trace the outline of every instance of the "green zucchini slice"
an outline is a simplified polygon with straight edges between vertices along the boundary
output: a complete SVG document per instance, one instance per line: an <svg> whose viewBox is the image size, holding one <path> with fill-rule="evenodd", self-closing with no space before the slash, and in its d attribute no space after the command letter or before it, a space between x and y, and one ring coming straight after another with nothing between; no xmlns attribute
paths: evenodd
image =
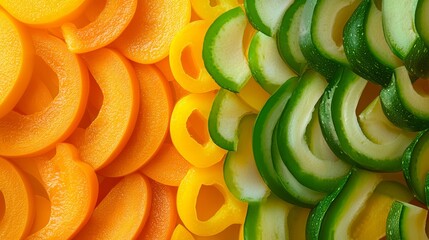
<svg viewBox="0 0 429 240"><path fill-rule="evenodd" d="M307 127L311 120L314 109L318 107L319 100L323 93L327 85L325 78L318 73L310 70L304 73L285 108L279 121L278 130L278 146L282 158L286 166L298 181L309 188L320 191L328 192L333 190L341 179L347 174L350 169L350 165L337 158L331 159L322 159L313 154L309 148L306 138L306 133Z"/></svg>
<svg viewBox="0 0 429 240"><path fill-rule="evenodd" d="M202 56L203 55L204 64L208 72L218 84L220 86L231 91L238 92L247 82L250 78L251 74L246 57L244 53L243 39L246 27L248 23L247 17L241 7L236 7L224 13L217 18L208 29L204 39Z"/></svg>
<svg viewBox="0 0 429 240"><path fill-rule="evenodd" d="M334 94L332 101L332 110L334 126L341 146L345 153L350 156L351 160L358 166L371 170L388 172L401 170L401 160L402 154L413 138L406 134L400 134L390 140L380 143L376 143L370 140L363 132L359 124L356 114L356 110L363 91L368 81L360 77L348 69L345 69L342 75Z"/></svg>
<svg viewBox="0 0 429 240"><path fill-rule="evenodd" d="M387 220L386 235L386 239L391 240L395 240L399 239L403 240L428 239L425 229L426 227L427 210L411 204L405 202L399 201L394 201L389 212Z"/></svg>
<svg viewBox="0 0 429 240"><path fill-rule="evenodd" d="M224 163L223 169L225 181L226 184L231 193L239 200L249 202L257 202L261 201L269 196L271 192L269 188L265 183L258 171L255 161L252 149L252 136L254 124L256 119L256 115L248 115L241 120L239 127L239 139L237 151L229 151L226 156Z"/></svg>
<svg viewBox="0 0 429 240"><path fill-rule="evenodd" d="M272 94L286 81L292 77L297 76L297 75L282 59L278 51L275 38L270 37L261 32L257 32L253 37L249 47L248 60L250 69L255 80L261 85L263 89Z"/></svg>
<svg viewBox="0 0 429 240"><path fill-rule="evenodd" d="M284 13L293 2L293 0L273 0L269 1L261 0L244 0L244 5L249 21L255 28L263 33L268 36L274 36L277 32L282 18Z"/></svg>
<svg viewBox="0 0 429 240"><path fill-rule="evenodd" d="M277 43L279 52L284 61L297 73L300 75L305 71L307 65L307 61L300 49L299 42L299 34L296 33L299 32L304 4L305 4L306 0L295 0L293 4L289 7L285 13L283 18L279 29L277 35Z"/></svg>
<svg viewBox="0 0 429 240"><path fill-rule="evenodd" d="M208 124L208 128L210 136L215 144L226 150L233 151L237 150L238 136L238 128L240 120L246 115L256 112L239 97L236 94L225 89L220 89L216 95L209 115Z"/></svg>
<svg viewBox="0 0 429 240"><path fill-rule="evenodd" d="M418 1L415 14L415 21L416 29L418 33L424 42L426 46L429 46L429 17L428 19L427 14L429 11L429 1L427 0L418 0Z"/></svg>

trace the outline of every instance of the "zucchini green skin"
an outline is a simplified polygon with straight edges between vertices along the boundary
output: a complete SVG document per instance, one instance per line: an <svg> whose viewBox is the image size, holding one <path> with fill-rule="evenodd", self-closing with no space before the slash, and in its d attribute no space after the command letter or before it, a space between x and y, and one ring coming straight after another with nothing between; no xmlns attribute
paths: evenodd
<svg viewBox="0 0 429 240"><path fill-rule="evenodd" d="M332 111L332 100L336 89L338 84L341 79L344 69L340 68L333 79L329 83L324 92L321 98L318 111L319 117L319 123L321 127L322 133L328 145L331 149L337 156L339 158L353 165L353 160L345 153L341 146L341 144L334 126Z"/></svg>
<svg viewBox="0 0 429 240"><path fill-rule="evenodd" d="M413 81L409 78L405 79L404 78L408 77L403 75L404 68L396 68L389 85L381 90L380 94L380 98L383 110L387 118L398 127L411 131L419 131L425 129L429 127L429 122L423 118L419 117L416 113L413 113L411 109L415 107L415 106L408 107L405 101L407 101L406 96L401 96L401 90L399 86L398 81Z"/></svg>
<svg viewBox="0 0 429 240"><path fill-rule="evenodd" d="M277 32L282 17L289 6L294 0L275 0L270 2L266 2L262 0L244 0L244 5L246 12L248 18L253 27L258 30L265 34L265 35L273 37ZM274 19L273 22L269 22L269 20L264 18L261 14L261 7L268 8L270 13L270 18Z"/></svg>
<svg viewBox="0 0 429 240"><path fill-rule="evenodd" d="M256 114L252 115L248 115L241 120L239 128L239 141L237 151L229 151L224 159L223 170L225 182L229 190L236 198L246 202L259 202L268 197L271 192L269 188L265 183L258 171L252 150L252 132L256 118Z"/></svg>
<svg viewBox="0 0 429 240"><path fill-rule="evenodd" d="M267 199L257 203L249 203L245 220L244 225L244 239L260 240L267 239L274 240L278 240L289 239L288 219L288 215L290 211L294 206L288 203L281 200L274 195L270 195Z"/></svg>
<svg viewBox="0 0 429 240"><path fill-rule="evenodd" d="M234 151L237 149L238 139L238 128L240 120L245 116L249 114L254 113L254 110L241 100L236 94L225 89L220 89L217 94L213 102L208 121L208 128L210 136L214 143L225 150ZM228 123L233 125L231 129L228 129L229 131L225 133L221 128L224 127L223 125ZM232 137L224 135L233 133Z"/></svg>
<svg viewBox="0 0 429 240"><path fill-rule="evenodd" d="M330 204L323 217L322 223L319 234L320 239L351 239L348 235L348 230L353 222L354 217L360 212L359 210L363 208L366 202L374 191L379 183L382 181L382 177L378 174L355 168L351 172L351 174L346 183L335 198Z"/></svg>
<svg viewBox="0 0 429 240"><path fill-rule="evenodd" d="M350 173L344 177L344 178L338 185L334 191L333 191L319 202L310 212L307 222L306 227L306 240L317 240L321 238L319 237L323 220L326 213L333 202L341 192L350 177L352 170Z"/></svg>
<svg viewBox="0 0 429 240"><path fill-rule="evenodd" d="M333 78L336 72L341 66L340 64L336 62L325 57L317 48L313 41L312 30L311 32L314 13L314 11L318 0L307 0L304 6L301 22L300 28L299 39L299 45L302 53L306 59L310 67L323 75L329 81Z"/></svg>
<svg viewBox="0 0 429 240"><path fill-rule="evenodd" d="M299 78L295 77L285 82L274 95L270 97L261 110L257 117L253 131L252 146L254 156L258 170L265 182L272 191L275 194L282 199L295 204L299 203L298 201L294 201L292 196L285 189L285 188L280 181L274 168L271 151L272 147L273 132L284 108L297 85Z"/></svg>
<svg viewBox="0 0 429 240"><path fill-rule="evenodd" d="M297 76L295 72L284 62L278 52L275 38L270 37L261 32L257 32L253 37L249 47L248 56L249 67L255 80L260 84L263 89L272 94L286 81L292 77Z"/></svg>
<svg viewBox="0 0 429 240"><path fill-rule="evenodd" d="M366 137L359 125L355 111L363 90L368 82L348 69L345 69L333 97L332 104L332 111L334 126L343 150L353 160L356 165L369 170L377 171L392 172L401 170L401 160L402 154L406 147L412 140L409 135L400 134L394 139L385 143L374 143Z"/></svg>
<svg viewBox="0 0 429 240"><path fill-rule="evenodd" d="M222 37L232 38L231 39L233 45L237 40L235 36L231 36L231 34L235 34L243 36L247 22L246 16L241 7L236 7L220 15L211 25L207 31L204 39L203 46L202 55L205 67L210 74L219 86L234 92L239 92L251 77L251 73L244 53L239 53L243 49L236 49L240 55L240 59L233 63L239 66L226 66L219 61L226 59L230 59L229 52L224 53L225 56L219 56L219 51L215 47L218 40ZM234 21L234 24L238 25L239 31L235 31L225 36L219 36L219 34L226 34L221 30L224 30L224 26L231 22L229 21ZM225 71L235 71L232 73L228 73ZM242 44L242 39L238 39L240 40L239 44Z"/></svg>
<svg viewBox="0 0 429 240"><path fill-rule="evenodd" d="M307 67L307 61L301 51L299 44L299 36L300 35L296 34L299 30L303 8L307 0L295 0L285 13L278 31L277 35L277 44L278 50L280 54L283 59L296 73L300 75L304 72Z"/></svg>
<svg viewBox="0 0 429 240"><path fill-rule="evenodd" d="M318 102L326 87L327 83L324 77L318 73L310 70L303 74L297 87L294 91L278 123L278 143L281 156L286 166L299 182L311 189L326 192L332 191L338 183L338 181L348 173L350 166L346 163L338 159L320 159L311 152L305 140L304 141L307 126L311 119L314 108L318 106Z"/></svg>
<svg viewBox="0 0 429 240"><path fill-rule="evenodd" d="M343 36L343 42L345 53L352 69L356 73L366 79L382 86L386 87L389 83L394 70L380 62L373 54L367 42L366 29L368 16L372 5L370 0L363 0L350 18L345 26Z"/></svg>
<svg viewBox="0 0 429 240"><path fill-rule="evenodd" d="M401 239L405 240L424 239L428 239L425 229L426 224L426 220L427 210L411 204L397 200L393 202L389 212L386 224L386 240L394 240Z"/></svg>
<svg viewBox="0 0 429 240"><path fill-rule="evenodd" d="M402 159L402 163L403 173L409 188L410 188L415 195L417 199L423 203L428 204L425 190L427 186L426 183L427 177L429 172L429 168L425 169L424 164L420 161L425 161L427 160L424 156L425 149L429 149L429 129L419 132L415 139L413 141L407 148L404 153Z"/></svg>
<svg viewBox="0 0 429 240"><path fill-rule="evenodd" d="M429 47L429 22L427 18L427 14L429 10L429 1L427 0L419 0L417 4L415 15L415 21L416 29L419 35L422 39L424 41L425 45Z"/></svg>
<svg viewBox="0 0 429 240"><path fill-rule="evenodd" d="M413 45L408 54L405 58L404 60L404 64L411 75L415 76L416 77L425 77L425 78L429 76L429 50L428 48L420 37L417 37Z"/></svg>

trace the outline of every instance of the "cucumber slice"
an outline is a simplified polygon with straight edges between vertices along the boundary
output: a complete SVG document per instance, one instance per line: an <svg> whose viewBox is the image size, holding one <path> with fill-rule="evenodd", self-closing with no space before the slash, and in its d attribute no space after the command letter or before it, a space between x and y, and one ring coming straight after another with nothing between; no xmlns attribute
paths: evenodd
<svg viewBox="0 0 429 240"><path fill-rule="evenodd" d="M329 206L323 218L319 235L320 239L351 239L350 233L351 233L350 229L354 220L364 207L366 202L372 194L377 186L382 180L381 175L363 170L353 169L351 174L343 188Z"/></svg>
<svg viewBox="0 0 429 240"><path fill-rule="evenodd" d="M341 66L340 64L326 57L319 51L314 42L314 37L312 34L312 24L314 21L314 13L316 5L318 1L316 0L307 0L303 8L303 9L299 31L299 44L301 51L303 55L306 59L310 67L325 76L328 81L333 78L336 72Z"/></svg>
<svg viewBox="0 0 429 240"><path fill-rule="evenodd" d="M278 131L275 130L272 141L272 161L279 180L282 184L285 192L289 195L286 201L302 207L313 207L321 201L327 194L323 192L316 191L305 186L300 183L289 170L285 164L280 154L277 141L277 135Z"/></svg>
<svg viewBox="0 0 429 240"><path fill-rule="evenodd" d="M411 144L408 146L403 155L402 162L403 172L406 180L409 187L414 193L417 199L423 203L427 204L426 193L425 195L426 183L426 178L429 172L429 162L427 161L429 154L429 130L426 130L419 133Z"/></svg>
<svg viewBox="0 0 429 240"><path fill-rule="evenodd" d="M429 1L427 0L418 0L418 1L415 14L415 24L417 32L424 42L426 46L429 46L429 17L428 19L427 14L429 11Z"/></svg>
<svg viewBox="0 0 429 240"><path fill-rule="evenodd" d="M396 0L382 0L382 22L385 38L388 44L394 53L401 59L405 59L412 47L418 35L415 28L414 19L417 4L418 0L404 0L400 1Z"/></svg>
<svg viewBox="0 0 429 240"><path fill-rule="evenodd" d="M251 78L251 73L247 63L247 59L244 53L243 39L246 27L248 23L247 18L241 7L236 7L220 15L212 24L207 31L204 40L202 53L205 67L209 73L218 84L220 86L231 91L238 92L246 83Z"/></svg>
<svg viewBox="0 0 429 240"><path fill-rule="evenodd" d="M400 134L394 138L388 141L380 143L375 143L366 137L361 128L357 119L356 110L361 95L367 83L368 82L348 69L345 69L332 99L332 110L334 126L342 148L358 166L371 170L388 172L401 170L401 157L406 147L412 141L412 137L406 134Z"/></svg>
<svg viewBox="0 0 429 240"><path fill-rule="evenodd" d="M376 6L372 0L363 0L348 21L344 29L343 37L344 43L344 50L351 67L353 71L364 78L382 86L387 86L389 83L394 70L391 67L379 59L387 55L393 55L386 42L382 33L381 16L381 12Z"/></svg>
<svg viewBox="0 0 429 240"><path fill-rule="evenodd" d="M222 148L230 151L234 151L237 149L238 137L238 128L240 120L246 115L256 112L239 97L236 94L225 89L220 89L216 95L209 115L208 124L208 128L210 136L215 144Z"/></svg>
<svg viewBox="0 0 429 240"><path fill-rule="evenodd" d="M407 70L403 66L395 69L391 82L388 87L381 90L380 97L383 109L388 119L397 126L401 128L413 131L419 131L429 127L429 111L426 110L428 102L428 97L420 96L415 90L412 85L412 81L409 76Z"/></svg>
<svg viewBox="0 0 429 240"><path fill-rule="evenodd" d="M307 61L301 51L299 44L299 34L295 34L300 30L301 18L302 14L304 5L306 0L295 0L293 4L288 8L284 15L280 26L277 35L277 45L280 55L283 59L294 71L300 75L304 72L307 64Z"/></svg>
<svg viewBox="0 0 429 240"><path fill-rule="evenodd" d="M288 219L288 215L291 210L295 207L288 203L281 200L274 195L270 195L266 200L257 203L253 203L249 204L244 225L244 239L248 239L261 240L265 239L276 240L289 239Z"/></svg>
<svg viewBox="0 0 429 240"><path fill-rule="evenodd" d="M249 47L248 56L248 60L250 69L254 78L265 90L271 94L273 94L284 82L292 77L296 76L296 73L284 62L279 54L277 47L275 38L270 37L261 32L257 32L253 37Z"/></svg>
<svg viewBox="0 0 429 240"><path fill-rule="evenodd" d="M298 78L295 77L290 79L280 87L276 93L270 97L258 115L254 126L252 139L253 141L253 152L258 170L265 182L272 191L275 194L282 199L295 204L298 201L290 201L292 198L288 192L282 184L279 179L273 165L273 157L271 153L274 129L280 117L282 112L298 82Z"/></svg>
<svg viewBox="0 0 429 240"><path fill-rule="evenodd" d="M349 65L349 63L344 52L343 41L343 30L346 23L361 1L357 0L353 0L343 1L339 0L335 1L325 0L317 0L317 3L315 4L313 14L311 26L311 32L315 46L325 57L343 65Z"/></svg>
<svg viewBox="0 0 429 240"><path fill-rule="evenodd" d="M252 148L252 134L255 121L257 115L248 115L241 120L239 127L239 139L237 151L229 151L226 156L223 169L224 173L225 183L232 194L239 200L249 202L259 202L267 198L270 194L270 190L260 175L256 166Z"/></svg>
<svg viewBox="0 0 429 240"><path fill-rule="evenodd" d="M386 239L390 240L390 239L394 240L398 239L405 240L428 239L425 229L426 227L427 210L408 203L399 201L395 201L392 205L388 215L386 233Z"/></svg>
<svg viewBox="0 0 429 240"><path fill-rule="evenodd" d="M328 192L333 190L341 179L348 173L350 166L337 158L333 159L321 159L314 155L310 150L305 136L307 127L312 117L312 113L318 105L319 100L323 93L327 85L325 78L316 72L312 71L307 71L301 78L299 83L281 116L278 127L278 145L282 159L287 167L299 182L311 189Z"/></svg>
<svg viewBox="0 0 429 240"><path fill-rule="evenodd" d="M284 13L293 2L293 0L273 0L269 1L261 0L244 0L244 5L249 21L255 28L263 33L268 36L274 36L277 32L282 18Z"/></svg>

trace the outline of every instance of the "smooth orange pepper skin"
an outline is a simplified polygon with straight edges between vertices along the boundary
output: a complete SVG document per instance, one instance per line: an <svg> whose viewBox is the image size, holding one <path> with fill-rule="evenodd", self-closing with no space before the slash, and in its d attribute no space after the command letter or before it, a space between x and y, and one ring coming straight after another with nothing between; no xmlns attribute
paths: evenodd
<svg viewBox="0 0 429 240"><path fill-rule="evenodd" d="M140 98L140 103L139 112L137 117L137 121L132 134L125 147L115 159L108 165L97 173L104 176L115 177L124 176L136 171L148 162L159 150L167 135L170 121L169 121L173 106L172 93L169 84L160 71L156 67L151 65L133 64L139 84Z"/></svg>
<svg viewBox="0 0 429 240"><path fill-rule="evenodd" d="M29 233L33 222L35 209L34 208L34 199L33 192L29 184L20 170L11 163L5 159L0 157L0 193L3 197L4 203L2 214L2 218L0 220L0 239L21 239Z"/></svg>
<svg viewBox="0 0 429 240"><path fill-rule="evenodd" d="M207 20L200 20L188 24L180 31L176 34L171 44L169 58L171 70L177 82L186 90L193 93L203 93L219 89L218 85L207 71L202 58L202 51L205 34L212 23Z"/></svg>
<svg viewBox="0 0 429 240"><path fill-rule="evenodd" d="M215 144L209 136L207 127L208 123L208 118L215 95L212 91L208 93L200 94L190 94L180 99L176 104L173 110L170 123L170 134L172 142L180 154L189 162L194 166L203 168L211 166L221 161L225 155L226 151ZM195 115L194 122L190 121L194 113ZM204 135L198 141L198 134ZM192 132L193 127L196 129Z"/></svg>
<svg viewBox="0 0 429 240"><path fill-rule="evenodd" d="M126 176L116 185L112 189L97 206L92 215L90 220L75 238L80 240L84 239L93 240L98 239L102 240L129 239L134 239L141 231L147 220L150 211L152 192L150 183L145 177L138 173L134 173Z"/></svg>
<svg viewBox="0 0 429 240"><path fill-rule="evenodd" d="M48 0L0 0L0 5L15 18L21 22L38 27L52 27L59 26L63 23L77 17L83 10L86 6L88 0Z"/></svg>
<svg viewBox="0 0 429 240"><path fill-rule="evenodd" d="M137 6L137 0L108 0L104 8L99 15L98 18L82 28L79 28L75 25L71 23L67 23L61 26L64 38L70 51L76 53L82 53L92 51L106 46L118 38L128 25L133 17Z"/></svg>
<svg viewBox="0 0 429 240"><path fill-rule="evenodd" d="M189 0L139 0L136 12L132 20L125 31L121 35L114 43L115 47L130 60L144 64L151 64L159 61L168 55L170 45L174 35L190 21L191 11L191 5Z"/></svg>
<svg viewBox="0 0 429 240"><path fill-rule="evenodd" d="M51 203L51 213L47 225L31 235L26 239L68 239L73 237L83 226L89 219L94 209L98 193L98 184L96 175L93 169L87 164L80 160L77 150L73 145L64 143L57 144L55 156L51 159L36 159L39 172Z"/></svg>
<svg viewBox="0 0 429 240"><path fill-rule="evenodd" d="M25 28L23 25L15 20L8 14L4 10L0 9L0 57L1 55L0 64L0 118L10 112L18 102L21 97L24 93L29 83L33 66L34 51L32 41Z"/></svg>
<svg viewBox="0 0 429 240"><path fill-rule="evenodd" d="M54 99L47 107L42 110L29 115L23 115L16 112L12 111L0 119L0 155L11 157L35 156L46 152L55 148L56 144L66 139L78 125L85 109L88 96L89 87L88 80L88 72L78 56L69 52L64 42L57 38L44 32L34 31L32 37L36 55L42 59L52 70L57 75L58 81L58 93Z"/></svg>
<svg viewBox="0 0 429 240"><path fill-rule="evenodd" d="M223 164L220 163L208 168L191 168L179 186L177 194L177 208L180 219L182 220L187 229L188 229L194 234L202 236L209 236L217 234L234 224L243 224L246 214L247 204L236 199L229 191L224 181L223 172ZM198 216L197 201L200 190L203 185L206 186L213 186L223 195L224 201L223 205L211 217L206 220L200 220ZM204 205L211 204L217 204L213 202L208 202Z"/></svg>
<svg viewBox="0 0 429 240"><path fill-rule="evenodd" d="M88 53L82 56L86 63L92 75L100 88L103 95L102 105L97 116L86 129L82 129L78 128L70 138L70 142L77 146L82 160L90 164L96 170L101 169L113 160L122 150L131 136L133 130L136 122L139 106L139 85L133 68L129 61L115 51L107 48L104 48Z"/></svg>

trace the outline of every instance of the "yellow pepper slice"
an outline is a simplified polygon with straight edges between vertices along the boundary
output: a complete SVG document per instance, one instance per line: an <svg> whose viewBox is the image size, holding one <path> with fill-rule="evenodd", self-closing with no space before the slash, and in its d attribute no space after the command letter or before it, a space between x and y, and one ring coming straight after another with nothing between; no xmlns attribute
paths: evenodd
<svg viewBox="0 0 429 240"><path fill-rule="evenodd" d="M203 168L211 166L222 160L226 152L225 150L217 146L210 138L207 126L208 124L208 118L215 94L211 92L207 93L201 94L190 94L180 99L176 104L173 110L170 122L170 133L173 144L181 155L194 166Z"/></svg>
<svg viewBox="0 0 429 240"><path fill-rule="evenodd" d="M34 198L32 190L30 186L19 169L5 159L0 157L0 195L2 196L4 205L1 202L0 205L3 209L2 213L2 217L0 221L0 235L2 239L22 239L27 234L28 234L31 228L34 216Z"/></svg>
<svg viewBox="0 0 429 240"><path fill-rule="evenodd" d="M31 25L34 25L40 27L49 27L58 26L67 21L76 18L83 10L86 6L87 0L49 0L0 0L0 5L15 18L21 22Z"/></svg>
<svg viewBox="0 0 429 240"><path fill-rule="evenodd" d="M76 25L69 23L64 24L61 28L68 47L71 52L80 53L92 51L108 45L116 39L123 32L130 22L133 17L137 7L137 0L108 0L104 8L99 15L97 19L93 21L84 27L80 28L76 27Z"/></svg>
<svg viewBox="0 0 429 240"><path fill-rule="evenodd" d="M4 10L0 9L0 73L0 118L7 114L15 106L26 89L28 85L33 67L33 59L34 52L31 38L27 34L26 29L19 23L6 13Z"/></svg>
<svg viewBox="0 0 429 240"><path fill-rule="evenodd" d="M208 168L191 168L179 186L177 194L177 207L178 213L184 225L194 234L202 236L209 236L217 234L234 224L243 224L246 214L247 204L236 199L229 191L224 181L223 172L223 165L220 163ZM210 186L215 188L214 192L208 194L205 198L212 201L204 201L204 206L198 209L198 201L204 187ZM222 195L222 198L216 197L216 191ZM214 213L213 208L219 208ZM210 211L210 214L201 211Z"/></svg>
<svg viewBox="0 0 429 240"><path fill-rule="evenodd" d="M183 88L192 93L201 93L219 89L219 87L210 75L205 68L201 53L205 35L212 22L205 20L199 20L186 25L181 31L176 34L171 44L169 57L171 69L175 79Z"/></svg>
<svg viewBox="0 0 429 240"><path fill-rule="evenodd" d="M62 143L57 145L55 156L51 159L47 158L40 158L36 160L38 169L51 203L51 213L47 225L31 235L26 239L68 239L74 236L83 226L87 222L91 215L96 203L98 192L98 183L96 175L93 169L87 164L81 161L78 155L77 149L71 144Z"/></svg>
<svg viewBox="0 0 429 240"><path fill-rule="evenodd" d="M215 1L207 0L191 0L192 7L196 14L202 19L206 19L211 21L215 19L220 15L225 12L231 9L240 5L242 1L238 0L219 0Z"/></svg>

